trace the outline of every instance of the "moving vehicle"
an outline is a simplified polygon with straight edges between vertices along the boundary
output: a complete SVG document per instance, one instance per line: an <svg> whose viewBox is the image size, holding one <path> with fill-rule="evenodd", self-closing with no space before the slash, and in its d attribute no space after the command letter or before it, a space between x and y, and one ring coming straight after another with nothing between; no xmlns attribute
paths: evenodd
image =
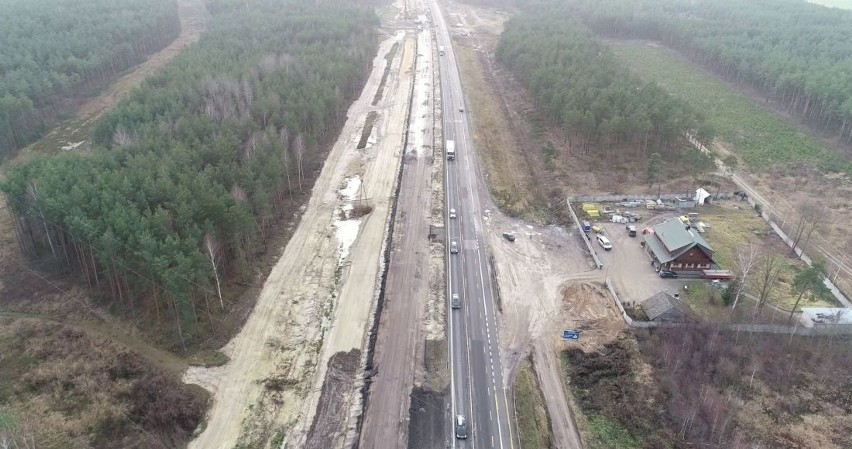
<svg viewBox="0 0 852 449"><path fill-rule="evenodd" d="M466 419L464 415L457 415L456 417L455 434L456 438L461 439L466 439L468 434L467 429L467 424Z"/></svg>
<svg viewBox="0 0 852 449"><path fill-rule="evenodd" d="M612 245L608 239L608 238L602 235L597 235L597 240L600 245L604 250L608 251L612 249Z"/></svg>
<svg viewBox="0 0 852 449"><path fill-rule="evenodd" d="M444 56L445 55L445 51L444 46L439 46L439 54L440 56Z"/></svg>
<svg viewBox="0 0 852 449"><path fill-rule="evenodd" d="M449 211L449 218L451 219L455 219L457 216L456 210L453 208L452 207Z"/></svg>
<svg viewBox="0 0 852 449"><path fill-rule="evenodd" d="M675 272L664 268L659 271L659 276L662 278L677 278L678 274Z"/></svg>
<svg viewBox="0 0 852 449"><path fill-rule="evenodd" d="M456 241L452 241L451 243L450 252L453 254L457 254L459 251L458 243Z"/></svg>
<svg viewBox="0 0 852 449"><path fill-rule="evenodd" d="M460 107L459 109L460 110L458 111L463 113L464 112L464 108L462 107Z"/></svg>
<svg viewBox="0 0 852 449"><path fill-rule="evenodd" d="M461 305L461 300L459 294L455 293L452 296L451 301L451 305L452 309L460 309Z"/></svg>
<svg viewBox="0 0 852 449"><path fill-rule="evenodd" d="M455 156L455 145L454 140L447 140L446 143L446 151L447 159L450 160L454 160Z"/></svg>

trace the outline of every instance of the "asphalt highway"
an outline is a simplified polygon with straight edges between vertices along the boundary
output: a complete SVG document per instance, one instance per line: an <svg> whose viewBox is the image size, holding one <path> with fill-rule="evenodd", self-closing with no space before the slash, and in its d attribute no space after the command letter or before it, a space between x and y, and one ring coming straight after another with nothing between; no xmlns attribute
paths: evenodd
<svg viewBox="0 0 852 449"><path fill-rule="evenodd" d="M448 308L449 355L451 379L451 414L453 422L447 425L453 448L492 448L509 449L513 447L506 392L504 388L498 341L497 314L494 290L489 267L479 193L480 186L476 174L478 161L475 156L472 135L467 119L468 109L465 104L458 68L447 25L436 2L431 1L432 17L436 33L437 45L444 48L444 55L439 57L442 98L443 131L445 140L455 140L456 160L446 161L445 185L447 209L454 208L457 212L457 218L447 218L448 240L457 242L459 253L451 254L448 246L448 302L454 292L462 298L461 309ZM455 416L464 415L468 422L468 439L455 439Z"/></svg>

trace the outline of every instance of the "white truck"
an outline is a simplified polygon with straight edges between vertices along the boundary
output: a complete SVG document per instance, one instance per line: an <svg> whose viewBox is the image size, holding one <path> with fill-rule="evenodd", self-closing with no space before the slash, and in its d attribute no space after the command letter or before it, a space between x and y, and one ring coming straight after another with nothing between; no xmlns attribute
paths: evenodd
<svg viewBox="0 0 852 449"><path fill-rule="evenodd" d="M444 46L439 46L439 54L440 56L444 56L445 55L445 51Z"/></svg>
<svg viewBox="0 0 852 449"><path fill-rule="evenodd" d="M447 159L450 160L454 160L455 158L455 144L454 140L447 140L446 143L446 151Z"/></svg>

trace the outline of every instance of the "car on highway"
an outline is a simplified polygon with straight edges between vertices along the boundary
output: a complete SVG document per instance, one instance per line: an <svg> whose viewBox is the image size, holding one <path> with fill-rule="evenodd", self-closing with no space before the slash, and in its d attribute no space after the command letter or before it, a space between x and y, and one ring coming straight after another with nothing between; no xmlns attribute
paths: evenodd
<svg viewBox="0 0 852 449"><path fill-rule="evenodd" d="M598 236L597 234L597 240L600 245L604 250L608 251L612 249L613 248L611 243L608 238L604 236L599 234Z"/></svg>
<svg viewBox="0 0 852 449"><path fill-rule="evenodd" d="M462 107L460 107L459 110L459 112L463 113L464 112L464 108Z"/></svg>
<svg viewBox="0 0 852 449"><path fill-rule="evenodd" d="M452 309L460 309L461 305L461 300L459 294L455 293L452 296L451 301L451 305Z"/></svg>
<svg viewBox="0 0 852 449"><path fill-rule="evenodd" d="M453 254L457 254L459 251L458 243L456 241L452 241L451 244L450 248L450 252Z"/></svg>
<svg viewBox="0 0 852 449"><path fill-rule="evenodd" d="M677 278L678 276L679 275L675 272L667 269L661 269L659 272L659 276L662 278Z"/></svg>
<svg viewBox="0 0 852 449"><path fill-rule="evenodd" d="M455 434L456 438L461 439L466 439L468 434L467 423L466 419L464 415L457 415L456 417Z"/></svg>
<svg viewBox="0 0 852 449"><path fill-rule="evenodd" d="M455 219L457 216L456 210L453 208L452 207L449 211L449 218L451 219Z"/></svg>

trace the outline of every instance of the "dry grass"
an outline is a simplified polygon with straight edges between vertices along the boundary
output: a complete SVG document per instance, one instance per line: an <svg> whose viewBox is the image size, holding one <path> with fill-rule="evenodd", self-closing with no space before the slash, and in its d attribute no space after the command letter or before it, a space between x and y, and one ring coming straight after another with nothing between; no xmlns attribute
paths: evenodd
<svg viewBox="0 0 852 449"><path fill-rule="evenodd" d="M520 364L515 374L513 388L515 413L518 423L518 429L521 442L521 448L525 449L542 448L551 448L550 426L544 401L532 364L529 359L523 359Z"/></svg>
<svg viewBox="0 0 852 449"><path fill-rule="evenodd" d="M512 126L503 107L500 94L489 80L480 58L480 53L467 43L459 40L455 46L466 94L465 104L469 105L469 118L473 126L473 137L477 152L481 159L486 172L486 179L495 202L500 208L511 215L533 218L541 218L546 205L536 183L532 172L512 131Z"/></svg>
<svg viewBox="0 0 852 449"><path fill-rule="evenodd" d="M32 439L37 447L50 448L81 447L173 447L185 442L202 417L206 394L182 385L177 375L169 375L150 364L148 360L105 338L88 334L76 328L55 323L23 318L2 318L0 329L0 410L3 422L0 431L20 442L25 438ZM157 391L156 396L150 396L150 391Z"/></svg>
<svg viewBox="0 0 852 449"><path fill-rule="evenodd" d="M714 260L724 268L736 273L737 248L750 243L759 246L765 254L774 254L783 258L782 263L783 267L777 283L770 295L769 303L786 310L792 310L797 295L794 291L791 284L796 271L805 267L805 263L793 256L788 246L774 233L766 222L745 202L723 201L712 206L699 209L701 219L712 226L704 235L705 238L715 251ZM746 293L757 294L757 277L755 269L746 284ZM799 305L814 307L828 307L836 305L834 301L818 299Z"/></svg>

